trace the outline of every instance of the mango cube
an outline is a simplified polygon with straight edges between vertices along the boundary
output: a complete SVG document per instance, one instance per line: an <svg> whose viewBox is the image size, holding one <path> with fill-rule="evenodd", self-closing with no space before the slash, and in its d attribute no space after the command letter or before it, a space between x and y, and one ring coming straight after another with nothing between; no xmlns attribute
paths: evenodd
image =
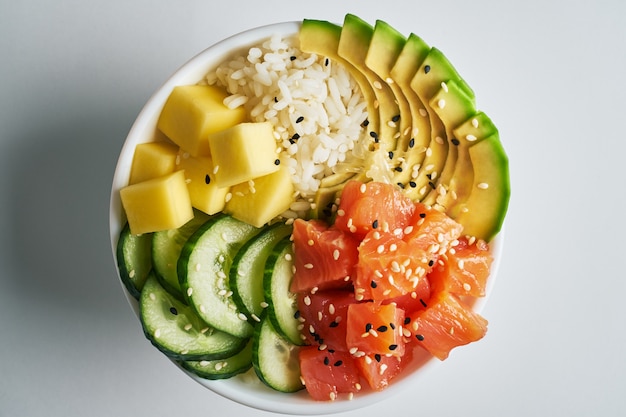
<svg viewBox="0 0 626 417"><path fill-rule="evenodd" d="M288 209L293 201L295 191L289 170L285 167L275 172L244 183L238 184L232 187L230 191L231 198L227 201L224 211L229 214L238 219L259 228Z"/></svg>
<svg viewBox="0 0 626 417"><path fill-rule="evenodd" d="M169 174L175 171L175 164L178 151L178 147L172 143L166 142L151 142L137 145L135 149L130 174L129 184L133 184L165 175Z"/></svg>
<svg viewBox="0 0 626 417"><path fill-rule="evenodd" d="M216 168L216 181L219 187L231 186L248 181L252 179L278 171L278 156L276 152L277 146L271 123L267 122L259 123L241 123L220 132L215 133L209 136L210 151Z"/></svg>
<svg viewBox="0 0 626 417"><path fill-rule="evenodd" d="M211 215L223 210L226 196L229 191L230 187L218 187L215 180L214 167L211 157L207 156L202 156L194 157L182 151L179 160L178 168L184 171L189 192L192 206L199 210Z"/></svg>
<svg viewBox="0 0 626 417"><path fill-rule="evenodd" d="M171 174L127 186L120 190L121 201L127 217L131 233L135 235L158 231L178 228L193 218L193 211L183 171L179 170Z"/></svg>
<svg viewBox="0 0 626 417"><path fill-rule="evenodd" d="M207 136L212 133L226 129L245 120L246 116L244 107L231 109L222 103L227 96L227 92L219 87L204 85L176 86L168 98L160 115L157 125L158 129L179 146L193 156L208 155L210 151Z"/></svg>

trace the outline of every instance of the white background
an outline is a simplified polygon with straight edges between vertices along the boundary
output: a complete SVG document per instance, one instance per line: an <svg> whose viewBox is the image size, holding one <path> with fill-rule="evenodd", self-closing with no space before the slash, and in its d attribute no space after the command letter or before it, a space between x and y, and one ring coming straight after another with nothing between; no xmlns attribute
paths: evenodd
<svg viewBox="0 0 626 417"><path fill-rule="evenodd" d="M455 351L443 365L413 388L391 400L345 416L374 416L408 412L426 416L626 416L626 349L624 247L626 200L623 186L626 107L626 1L451 1L387 0L245 1L0 0L0 369L0 417L43 416L158 416L269 415L220 398L189 379L150 345L126 301L116 277L108 236L108 209L110 186L117 156L130 126L147 99L183 62L215 42L250 27L311 17L341 22L348 11L372 22L381 18L406 34L414 32L445 53L476 92L478 106L496 122L510 159L512 196L506 227L504 255L495 288L483 314L491 321L487 337L477 344Z"/></svg>

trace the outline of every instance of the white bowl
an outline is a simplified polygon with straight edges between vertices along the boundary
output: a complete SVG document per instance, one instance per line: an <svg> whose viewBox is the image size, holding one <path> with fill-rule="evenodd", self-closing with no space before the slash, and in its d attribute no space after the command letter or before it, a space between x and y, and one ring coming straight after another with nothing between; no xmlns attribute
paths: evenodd
<svg viewBox="0 0 626 417"><path fill-rule="evenodd" d="M114 258L116 258L116 244L125 220L119 196L119 190L127 185L134 151L137 144L153 141L159 136L156 125L161 110L174 85L196 84L205 74L235 51L257 44L275 34L286 36L297 34L301 22L287 22L260 27L246 31L226 39L208 48L190 60L177 70L149 100L138 116L130 131L121 151L113 180L110 203L110 235ZM200 378L185 371L191 378L217 394L249 407L276 413L306 415L315 415L336 413L357 409L390 398L412 385L419 384L439 361L423 351L416 350L413 361L401 375L396 378L388 388L380 392L373 392L365 389L350 400L342 398L332 402L317 402L312 400L304 390L294 394L285 394L274 391L263 385L254 374L252 370L246 374L226 380L211 381ZM488 296L494 283L501 253L502 233L491 243L494 259L487 291ZM138 316L138 303L121 284L130 305ZM476 300L473 306L475 311L480 311L483 307L487 297Z"/></svg>

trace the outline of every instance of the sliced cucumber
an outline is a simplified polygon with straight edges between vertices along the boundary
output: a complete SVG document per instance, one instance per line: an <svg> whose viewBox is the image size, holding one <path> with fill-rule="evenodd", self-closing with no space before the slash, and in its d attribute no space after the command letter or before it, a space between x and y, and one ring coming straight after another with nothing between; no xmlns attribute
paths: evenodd
<svg viewBox="0 0 626 417"><path fill-rule="evenodd" d="M152 247L152 263L157 277L164 288L169 292L182 300L183 296L180 286L177 271L177 262L183 246L189 237L203 224L210 218L210 216L198 210L194 210L194 218L179 228L175 229L156 232L153 234Z"/></svg>
<svg viewBox="0 0 626 417"><path fill-rule="evenodd" d="M244 349L229 358L204 361L181 361L180 364L186 370L202 378L211 380L226 379L245 372L249 370L252 366L252 340L250 339Z"/></svg>
<svg viewBox="0 0 626 417"><path fill-rule="evenodd" d="M241 311L247 316L249 321L254 324L258 321L264 309L264 295L263 282L265 263L273 248L278 241L292 233L292 227L281 222L267 227L263 231L245 244L236 254L229 274L230 286L233 292L233 300Z"/></svg>
<svg viewBox="0 0 626 417"><path fill-rule="evenodd" d="M282 392L295 392L304 388L300 378L299 353L299 346L294 345L284 338L273 328L272 324L267 315L264 314L259 325L255 327L255 331L253 339L252 361L255 372L261 381L273 389Z"/></svg>
<svg viewBox="0 0 626 417"><path fill-rule="evenodd" d="M145 335L154 346L171 358L179 360L210 360L227 358L241 351L245 346L247 340L233 336L210 327L198 317L194 310L166 291L160 284L152 272L148 277L141 293L139 302L140 318Z"/></svg>
<svg viewBox="0 0 626 417"><path fill-rule="evenodd" d="M296 295L289 290L293 274L293 246L289 237L284 238L275 245L266 262L263 282L265 298L268 304L268 317L276 331L292 343L297 344L303 344L298 327L301 323L297 320L295 316L297 309Z"/></svg>
<svg viewBox="0 0 626 417"><path fill-rule="evenodd" d="M183 292L187 300L201 318L213 327L238 337L246 338L252 335L253 329L246 316L237 307L232 298L232 292L229 286L228 273L237 252L246 242L262 230L224 214L218 214L202 225L187 241L183 247L178 262L178 274Z"/></svg>
<svg viewBox="0 0 626 417"><path fill-rule="evenodd" d="M142 288L152 267L151 256L151 241L152 237L150 234L136 235L131 234L128 223L126 223L120 234L116 249L117 262L121 280L128 291L134 298L139 299Z"/></svg>

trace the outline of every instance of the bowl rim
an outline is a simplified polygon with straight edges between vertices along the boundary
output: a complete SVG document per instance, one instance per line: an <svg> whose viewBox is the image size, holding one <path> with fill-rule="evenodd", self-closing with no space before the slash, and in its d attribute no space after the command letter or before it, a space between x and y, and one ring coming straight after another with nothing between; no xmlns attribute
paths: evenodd
<svg viewBox="0 0 626 417"><path fill-rule="evenodd" d="M109 213L109 227L112 251L115 264L117 267L117 242L124 223L124 216L118 191L128 183L134 148L137 144L156 140L158 136L156 122L163 106L173 87L177 85L197 83L213 67L237 50L243 50L275 35L284 37L296 35L301 25L301 21L289 21L256 27L228 37L203 50L179 67L149 98L133 123L121 149L115 169L111 189ZM314 401L303 391L293 394L280 393L265 387L251 371L243 375L225 380L209 380L200 378L181 367L176 361L169 359L193 380L219 395L232 401L255 409L282 414L307 415L331 414L355 410L392 398L426 376L429 370L439 365L439 361L429 355L423 355L413 361L420 361L415 369L400 376L383 391L378 392L365 389L350 400L341 398L335 401L323 402ZM491 293L499 267L504 233L504 226L499 234L489 243L494 257L485 297L475 300L472 306L474 311L479 312L483 309ZM121 281L118 268L116 267L118 281L134 314L139 318L138 302L128 291Z"/></svg>

